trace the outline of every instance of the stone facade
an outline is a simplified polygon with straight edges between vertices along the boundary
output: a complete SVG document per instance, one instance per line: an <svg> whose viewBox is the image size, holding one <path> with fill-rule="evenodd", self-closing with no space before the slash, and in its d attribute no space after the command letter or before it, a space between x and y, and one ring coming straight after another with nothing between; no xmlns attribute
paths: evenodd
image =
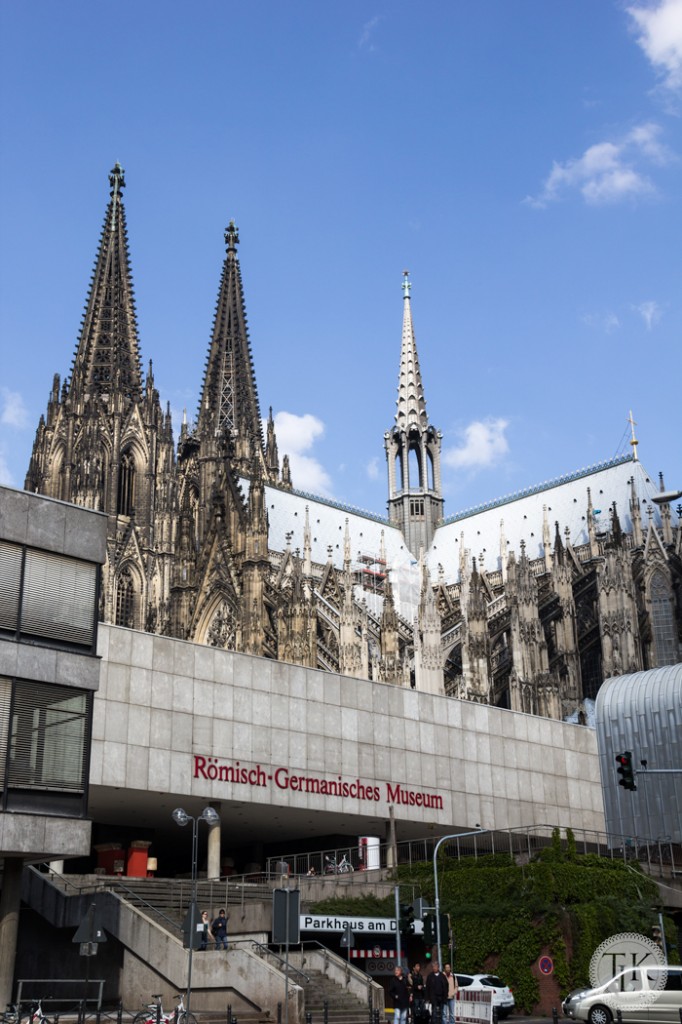
<svg viewBox="0 0 682 1024"><path fill-rule="evenodd" d="M46 414L39 423L25 488L108 513L109 525L100 614L104 621L363 679L378 680L549 717L584 716L584 703L610 675L680 661L682 646L682 528L674 523L662 480L654 487L638 459L634 434L632 454L449 520L443 518L439 432L429 423L412 321L409 281L405 279L398 398L394 427L385 434L389 486L388 521L294 491L287 456L280 460L272 415L262 421L250 347L234 223L225 231L226 251L196 422L184 422L175 447L169 408L163 410L151 367L143 380L122 196L124 173L118 164L110 174L111 193L72 370L63 383L55 376Z"/></svg>
<svg viewBox="0 0 682 1024"><path fill-rule="evenodd" d="M231 854L251 839L285 848L301 830L310 844L314 837L383 835L392 814L399 841L481 824L492 831L555 822L580 832L604 830L595 732L577 726L378 682L367 681L110 626L100 626L99 639L102 670L94 714L91 771L91 810L95 821L131 823L157 837L155 849L168 860L168 845L157 838L174 830L169 813L174 804L222 807L224 853Z"/></svg>

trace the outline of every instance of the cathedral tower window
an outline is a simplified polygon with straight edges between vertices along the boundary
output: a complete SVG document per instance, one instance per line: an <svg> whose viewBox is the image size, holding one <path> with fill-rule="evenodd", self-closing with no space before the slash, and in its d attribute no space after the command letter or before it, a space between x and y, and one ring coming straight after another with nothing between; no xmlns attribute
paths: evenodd
<svg viewBox="0 0 682 1024"><path fill-rule="evenodd" d="M652 576L650 586L650 597L651 619L655 662L657 666L676 664L677 658L675 627L670 590L664 574L658 569Z"/></svg>
<svg viewBox="0 0 682 1024"><path fill-rule="evenodd" d="M134 625L134 602L135 596L133 579L130 570L126 568L120 573L117 584L116 593L116 625L132 628Z"/></svg>
<svg viewBox="0 0 682 1024"><path fill-rule="evenodd" d="M131 452L127 452L122 455L119 468L118 481L117 510L118 515L130 516L134 511L135 469L134 460Z"/></svg>

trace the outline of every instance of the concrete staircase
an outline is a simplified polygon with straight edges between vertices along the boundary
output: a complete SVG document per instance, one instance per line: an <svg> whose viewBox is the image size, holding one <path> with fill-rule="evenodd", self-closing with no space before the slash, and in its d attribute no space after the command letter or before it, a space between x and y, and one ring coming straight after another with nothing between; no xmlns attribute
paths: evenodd
<svg viewBox="0 0 682 1024"><path fill-rule="evenodd" d="M324 1020L324 1004L326 1000L328 1011L328 1024L367 1024L370 1019L370 1007L353 994L319 970L308 970L309 981L304 990L305 1012L311 1015L312 1024L321 1024Z"/></svg>

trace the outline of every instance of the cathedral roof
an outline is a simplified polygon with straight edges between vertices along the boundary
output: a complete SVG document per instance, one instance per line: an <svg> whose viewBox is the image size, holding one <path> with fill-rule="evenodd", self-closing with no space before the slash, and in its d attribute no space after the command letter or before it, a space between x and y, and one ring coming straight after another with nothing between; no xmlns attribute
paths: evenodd
<svg viewBox="0 0 682 1024"><path fill-rule="evenodd" d="M405 618L411 620L416 612L420 591L418 571L414 554L408 549L401 531L386 520L372 514L305 493L266 487L266 497L269 522L269 543L272 550L283 551L288 547L303 551L306 508L309 516L312 561L324 565L330 560L337 570L344 567L344 543L347 528L349 534L352 569L365 570L369 573L390 569L396 609ZM370 590L361 594L374 614L380 614L381 599L374 600ZM245 490L249 483L244 480Z"/></svg>
<svg viewBox="0 0 682 1024"><path fill-rule="evenodd" d="M632 528L630 506L632 478L641 504L651 506L657 521L659 517L657 508L650 503L659 490L640 462L629 454L467 510L448 518L437 530L428 555L428 562L434 581L442 574L448 583L459 579L460 549L463 545L487 572L495 571L501 568L501 541L507 551L518 551L523 541L529 559L539 558L544 552L543 525L545 510L551 537L555 535L554 525L557 521L562 534L568 528L568 538L574 547L588 543L587 520L588 488L592 499L597 533L609 530L611 509L615 501L622 528L629 532Z"/></svg>

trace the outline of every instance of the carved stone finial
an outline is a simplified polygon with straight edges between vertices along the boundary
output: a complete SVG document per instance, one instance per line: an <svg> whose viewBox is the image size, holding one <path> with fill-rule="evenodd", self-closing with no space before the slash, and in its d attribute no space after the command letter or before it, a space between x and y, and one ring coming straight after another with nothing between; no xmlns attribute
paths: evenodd
<svg viewBox="0 0 682 1024"><path fill-rule="evenodd" d="M225 231L225 240L228 252L236 252L236 248L239 243L239 237L238 230L233 219L231 220Z"/></svg>
<svg viewBox="0 0 682 1024"><path fill-rule="evenodd" d="M124 171L119 162L116 162L109 175L109 181L111 189L111 195L113 196L125 187Z"/></svg>

